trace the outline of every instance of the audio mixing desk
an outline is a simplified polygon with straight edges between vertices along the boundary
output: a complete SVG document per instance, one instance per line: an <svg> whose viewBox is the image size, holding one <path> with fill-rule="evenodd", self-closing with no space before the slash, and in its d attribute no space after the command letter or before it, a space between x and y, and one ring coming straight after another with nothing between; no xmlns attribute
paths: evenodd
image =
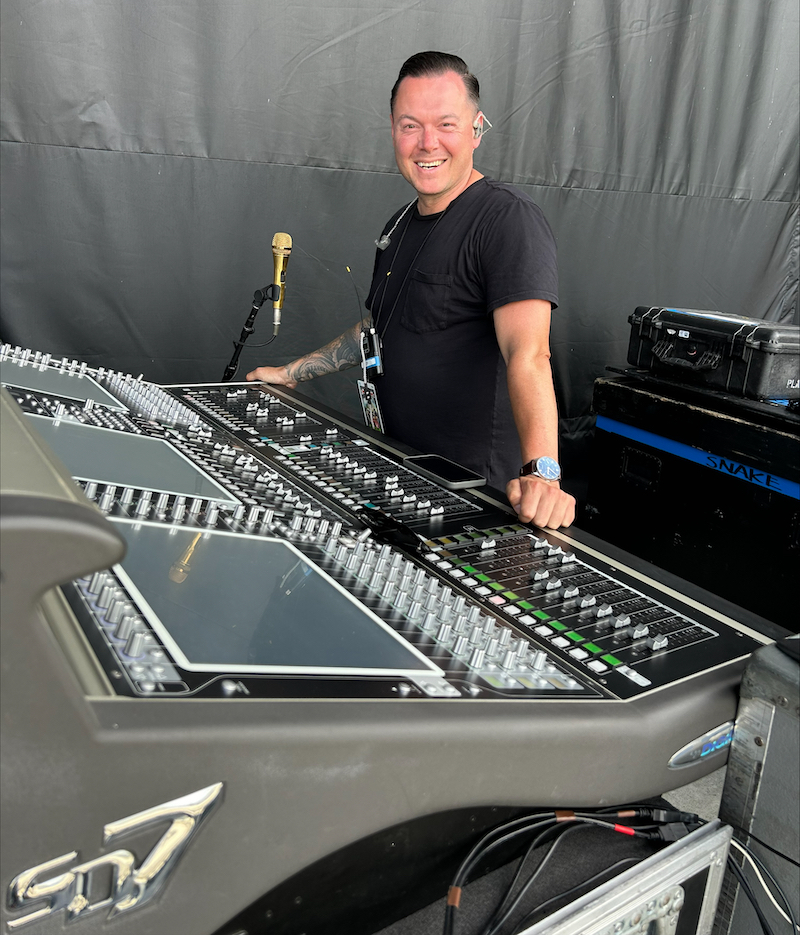
<svg viewBox="0 0 800 935"><path fill-rule="evenodd" d="M235 383L160 387L125 374L6 345L2 349L3 826L2 877L9 894L3 918L8 931L61 932L65 919L81 921L81 931L153 932L256 932L239 919L269 919L270 894L306 868L358 850L357 843L461 813L487 825L498 808L603 806L660 794L715 770L726 758L741 671L750 652L780 633L767 622L680 582L577 531L546 531L519 524L500 494L488 488L450 490L412 470L402 447L285 388Z"/></svg>

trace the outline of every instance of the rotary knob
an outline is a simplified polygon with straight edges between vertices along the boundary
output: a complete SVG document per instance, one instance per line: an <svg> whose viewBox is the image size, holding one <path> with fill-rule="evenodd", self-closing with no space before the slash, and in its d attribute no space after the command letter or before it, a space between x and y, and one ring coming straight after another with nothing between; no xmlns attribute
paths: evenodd
<svg viewBox="0 0 800 935"><path fill-rule="evenodd" d="M132 610L131 604L122 599L115 599L110 602L105 614L105 620L110 624L117 625L124 615Z"/></svg>
<svg viewBox="0 0 800 935"><path fill-rule="evenodd" d="M114 631L114 636L118 639L126 641L133 631L137 617L131 613L124 615Z"/></svg>
<svg viewBox="0 0 800 935"><path fill-rule="evenodd" d="M517 660L517 652L513 649L507 649L500 664L503 669L510 670L515 667Z"/></svg>
<svg viewBox="0 0 800 935"><path fill-rule="evenodd" d="M136 658L143 656L145 646L144 637L144 633L136 631L129 634L124 651L126 655Z"/></svg>
<svg viewBox="0 0 800 935"><path fill-rule="evenodd" d="M88 593L95 595L99 594L103 587L109 581L109 576L107 572L100 571L93 574L87 587Z"/></svg>
<svg viewBox="0 0 800 935"><path fill-rule="evenodd" d="M470 647L469 648L468 638L463 634L458 636L452 648L452 654L459 656L469 651Z"/></svg>
<svg viewBox="0 0 800 935"><path fill-rule="evenodd" d="M98 505L101 510L105 512L109 511L113 505L115 496L117 491L117 487L110 484L106 486L98 504Z"/></svg>
<svg viewBox="0 0 800 935"><path fill-rule="evenodd" d="M546 652L539 650L533 653L530 660L530 667L535 671L539 671L543 669L547 660Z"/></svg>
<svg viewBox="0 0 800 935"><path fill-rule="evenodd" d="M480 647L476 647L473 651L471 655L468 663L471 668L478 669L482 668L485 665L486 651Z"/></svg>
<svg viewBox="0 0 800 935"><path fill-rule="evenodd" d="M103 586L98 597L96 602L98 607L104 609L108 608L118 593L118 590L112 582Z"/></svg>
<svg viewBox="0 0 800 935"><path fill-rule="evenodd" d="M143 491L140 496L135 509L135 515L141 517L145 516L149 512L151 503L152 493L149 491Z"/></svg>

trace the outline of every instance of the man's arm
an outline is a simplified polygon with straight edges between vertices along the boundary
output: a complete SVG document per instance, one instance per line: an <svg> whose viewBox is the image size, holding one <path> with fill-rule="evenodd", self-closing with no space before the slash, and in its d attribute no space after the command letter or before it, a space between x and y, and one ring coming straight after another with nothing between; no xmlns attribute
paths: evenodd
<svg viewBox="0 0 800 935"><path fill-rule="evenodd" d="M259 367L246 375L247 381L259 381L293 387L298 383L331 373L344 370L359 364L361 360L361 334L362 328L371 324L371 317L367 317L323 347L280 367Z"/></svg>
<svg viewBox="0 0 800 935"><path fill-rule="evenodd" d="M494 312L494 326L499 346L507 366L507 378L512 408L519 436L523 464L535 458L548 455L558 461L558 417L550 363L549 337L551 306L547 300L527 300L502 306ZM575 499L560 488L558 482L549 482L541 478L528 476L510 479L505 492L521 521L552 528L571 525L575 515Z"/></svg>

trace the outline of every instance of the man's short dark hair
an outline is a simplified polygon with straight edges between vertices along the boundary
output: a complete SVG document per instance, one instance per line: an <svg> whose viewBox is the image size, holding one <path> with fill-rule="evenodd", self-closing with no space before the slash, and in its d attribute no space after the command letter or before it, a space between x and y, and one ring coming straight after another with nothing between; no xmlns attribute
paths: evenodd
<svg viewBox="0 0 800 935"><path fill-rule="evenodd" d="M477 109L479 107L480 91L478 79L472 74L463 59L455 55L437 51L419 52L412 56L402 65L397 79L392 89L390 101L390 108L392 112L400 83L405 77L430 77L442 75L449 72L454 72L462 78L468 97Z"/></svg>

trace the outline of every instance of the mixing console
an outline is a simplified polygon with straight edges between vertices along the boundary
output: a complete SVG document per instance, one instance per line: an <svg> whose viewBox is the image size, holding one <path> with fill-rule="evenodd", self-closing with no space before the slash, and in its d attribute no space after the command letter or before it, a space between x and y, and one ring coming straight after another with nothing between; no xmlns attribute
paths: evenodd
<svg viewBox="0 0 800 935"><path fill-rule="evenodd" d="M692 611L568 546L555 534L527 529L479 493L447 490L410 469L365 434L333 422L275 388L232 384L160 388L126 375L4 347L2 381L93 502L117 525L129 547L123 565L80 580L66 594L104 666L117 674L115 690L133 695L228 696L232 691L258 696L298 690L289 681L315 675L314 694L480 698L570 696L628 698L737 656L754 644L703 612ZM231 638L273 618L289 556L302 572L304 592L313 588L317 603L299 600L295 590L284 588L287 619L311 628L284 656L248 645L219 668L215 655ZM341 636L309 622L338 595L347 595L346 605L361 627L344 654L334 650ZM185 646L186 615L210 645L201 659ZM355 647L375 643L365 662ZM203 569L187 582L189 567L202 561ZM214 580L214 600L199 585Z"/></svg>
<svg viewBox="0 0 800 935"><path fill-rule="evenodd" d="M450 490L415 471L398 445L287 389L250 384L160 386L108 369L6 345L0 348L2 426L3 752L3 884L14 897L3 910L4 924L50 935L77 918L87 932L105 930L106 915L119 935L181 931L236 933L313 931L293 915L300 904L331 906L374 869L391 891L417 890L432 863L416 860L448 840L468 844L481 829L497 823L496 807L600 807L657 795L709 773L726 759L741 670L770 624L701 592L666 586L658 569L616 556L579 531L545 531L520 524L500 493L489 488ZM215 809L191 850L192 872L172 871L201 817ZM273 895L283 886L292 912L283 927L272 927ZM161 823L163 836L146 856L135 833ZM398 881L384 870L393 852ZM248 906L254 922L239 921Z"/></svg>

